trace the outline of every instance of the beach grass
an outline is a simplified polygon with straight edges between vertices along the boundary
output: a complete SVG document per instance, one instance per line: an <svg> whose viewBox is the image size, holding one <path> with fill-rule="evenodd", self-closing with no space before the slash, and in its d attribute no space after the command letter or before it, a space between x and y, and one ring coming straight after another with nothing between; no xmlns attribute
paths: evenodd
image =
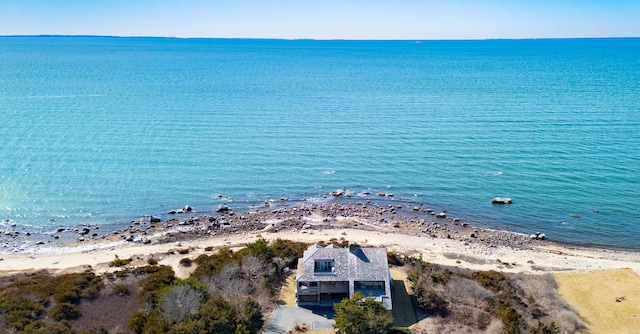
<svg viewBox="0 0 640 334"><path fill-rule="evenodd" d="M565 300L578 310L580 316L584 318L589 333L637 333L640 326L640 278L633 270L626 268L615 270L604 270L585 272L555 273L555 278L558 285L558 292Z"/></svg>

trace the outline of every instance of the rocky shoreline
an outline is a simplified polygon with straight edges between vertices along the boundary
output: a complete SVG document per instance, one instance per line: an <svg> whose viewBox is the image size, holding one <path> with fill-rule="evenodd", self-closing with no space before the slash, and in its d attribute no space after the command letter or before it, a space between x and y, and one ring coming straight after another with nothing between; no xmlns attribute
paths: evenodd
<svg viewBox="0 0 640 334"><path fill-rule="evenodd" d="M147 216L131 221L129 226L113 230L97 225L84 224L74 228L60 228L54 233L41 234L17 233L6 232L0 235L1 246L0 253L38 253L58 247L70 247L84 245L91 245L99 248L100 244L127 243L154 244L249 232L267 233L281 231L298 231L349 228L464 241L465 244L482 244L489 247L511 247L515 249L525 249L549 243L539 231L532 231L532 236L512 232L481 229L454 217L448 217L446 212L432 210L419 203L388 202L381 204L370 200L317 203L299 202L289 202L285 197L278 201L266 202L264 207L236 211L227 205L220 205L213 213L200 213L187 206L179 210L172 210L164 216Z"/></svg>

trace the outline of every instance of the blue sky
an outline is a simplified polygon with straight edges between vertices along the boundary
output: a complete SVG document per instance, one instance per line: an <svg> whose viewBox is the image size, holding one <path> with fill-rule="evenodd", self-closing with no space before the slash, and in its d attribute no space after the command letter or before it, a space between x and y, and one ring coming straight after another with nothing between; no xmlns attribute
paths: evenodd
<svg viewBox="0 0 640 334"><path fill-rule="evenodd" d="M586 0L582 1L522 0L440 0L351 1L323 0L230 0L226 1L178 0L0 0L0 35L30 35L47 34L80 35L155 36L180 37L354 39L475 39L500 38L625 37L640 37L640 0Z"/></svg>

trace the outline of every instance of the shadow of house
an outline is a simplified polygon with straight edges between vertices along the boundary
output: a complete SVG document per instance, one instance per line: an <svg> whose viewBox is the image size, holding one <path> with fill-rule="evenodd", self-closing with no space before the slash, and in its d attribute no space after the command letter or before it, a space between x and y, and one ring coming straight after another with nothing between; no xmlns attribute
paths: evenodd
<svg viewBox="0 0 640 334"><path fill-rule="evenodd" d="M325 305L330 306L344 298L351 297L355 292L359 292L364 296L370 297L382 303L387 310L392 310L391 293L391 281L385 248L363 248L352 246L348 248L342 248L332 245L325 247L316 244L311 246L304 252L303 257L299 259L296 280L296 301L299 306Z"/></svg>

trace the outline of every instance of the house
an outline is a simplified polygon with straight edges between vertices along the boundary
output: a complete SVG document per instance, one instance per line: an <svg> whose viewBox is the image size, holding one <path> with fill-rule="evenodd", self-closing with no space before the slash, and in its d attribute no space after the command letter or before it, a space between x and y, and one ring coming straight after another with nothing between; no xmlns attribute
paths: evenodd
<svg viewBox="0 0 640 334"><path fill-rule="evenodd" d="M299 306L316 305L335 302L351 296L356 292L360 292L363 296L369 296L382 303L386 309L392 310L391 295L391 281L387 258L386 248L361 248L352 245L348 248L341 248L332 244L326 247L315 244L309 247L298 261L298 272L296 276L296 299Z"/></svg>

